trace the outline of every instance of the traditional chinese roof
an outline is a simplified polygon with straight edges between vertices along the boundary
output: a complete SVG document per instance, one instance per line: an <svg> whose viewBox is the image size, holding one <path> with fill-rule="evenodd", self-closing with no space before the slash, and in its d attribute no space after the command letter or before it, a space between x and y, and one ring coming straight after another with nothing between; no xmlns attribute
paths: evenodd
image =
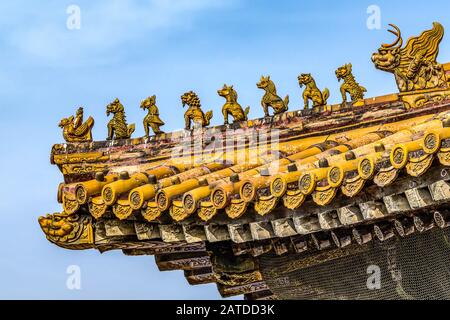
<svg viewBox="0 0 450 320"><path fill-rule="evenodd" d="M54 144L51 153L51 163L57 165L65 177L58 189L58 200L62 205L62 213L41 217L39 221L44 232L50 241L64 248L109 250L120 249L127 255L155 255L160 270L182 269L190 284L216 282L222 296L245 294L248 299L275 298L259 271L257 257L273 251L279 255L302 252L313 257L317 252L363 246L375 240L384 241L395 236L403 237L435 227L447 228L450 217L445 208L450 198L450 96L446 80L445 87L403 90L398 94L355 100L351 103L317 106L308 110L290 111L259 119L242 121L229 125L206 127L139 138ZM444 78L450 80L450 64L441 65ZM399 87L405 85L397 79Z"/></svg>

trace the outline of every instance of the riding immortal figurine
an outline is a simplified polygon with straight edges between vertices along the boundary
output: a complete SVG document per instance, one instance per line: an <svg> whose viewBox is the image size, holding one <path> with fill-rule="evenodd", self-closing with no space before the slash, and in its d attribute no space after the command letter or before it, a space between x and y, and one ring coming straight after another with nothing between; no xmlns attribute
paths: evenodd
<svg viewBox="0 0 450 320"><path fill-rule="evenodd" d="M64 118L60 121L59 125L63 130L63 136L66 142L72 143L75 142L92 142L92 129L94 125L94 120L91 116L83 124L83 109L81 106L77 111L75 119L73 115L68 118Z"/></svg>

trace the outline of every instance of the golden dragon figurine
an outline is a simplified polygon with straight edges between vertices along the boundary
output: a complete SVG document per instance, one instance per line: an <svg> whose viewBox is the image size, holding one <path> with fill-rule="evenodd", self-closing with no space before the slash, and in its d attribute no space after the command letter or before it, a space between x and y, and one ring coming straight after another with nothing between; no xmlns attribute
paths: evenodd
<svg viewBox="0 0 450 320"><path fill-rule="evenodd" d="M141 102L140 108L146 110L147 108L148 112L143 121L143 124L145 132L145 137L149 137L149 131L150 127L156 135L164 132L159 128L165 124L161 119L160 120L158 107L156 105L156 97L157 96L153 95L147 98Z"/></svg>
<svg viewBox="0 0 450 320"><path fill-rule="evenodd" d="M222 113L224 117L224 124L228 124L228 117L230 114L233 118L233 122L244 121L248 121L248 115L250 108L248 105L244 111L241 106L237 101L238 97L236 90L234 90L233 85L229 86L224 84L223 88L218 90L218 95L224 97L226 101L222 108Z"/></svg>
<svg viewBox="0 0 450 320"><path fill-rule="evenodd" d="M59 123L59 127L63 128L63 136L66 142L72 143L81 142L92 142L92 129L94 125L94 120L91 116L83 124L83 107L81 107L77 110L75 119L73 115L68 118L63 118Z"/></svg>
<svg viewBox="0 0 450 320"><path fill-rule="evenodd" d="M268 107L272 107L274 111L274 115L275 115L288 111L289 97L287 94L284 100L277 95L277 91L274 82L270 78L270 76L264 77L263 75L260 80L257 84L258 89L264 89L265 93L261 101L261 104L263 108L265 116L269 116Z"/></svg>
<svg viewBox="0 0 450 320"><path fill-rule="evenodd" d="M326 87L323 92L319 90L313 77L309 74L302 74L298 76L299 85L302 89L303 85L305 88L302 95L304 102L304 109L309 109L309 100L311 100L313 104L313 107L317 107L326 105L329 97L329 91Z"/></svg>

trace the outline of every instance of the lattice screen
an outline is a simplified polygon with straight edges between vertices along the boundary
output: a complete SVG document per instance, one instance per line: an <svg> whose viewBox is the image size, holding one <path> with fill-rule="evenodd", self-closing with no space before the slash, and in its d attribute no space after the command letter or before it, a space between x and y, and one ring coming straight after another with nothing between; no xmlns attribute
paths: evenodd
<svg viewBox="0 0 450 320"><path fill-rule="evenodd" d="M404 239L394 239L381 243L374 243L357 252L351 251L335 250L315 256L302 254L283 256L274 255L261 257L260 265L264 278L274 294L281 299L450 299L450 256L449 229L442 230L436 228L423 234L416 234ZM381 289L373 289L377 280L369 281L372 291L367 287L368 277L375 276L377 267L379 267ZM327 259L333 257L331 261L320 263L320 259Z"/></svg>

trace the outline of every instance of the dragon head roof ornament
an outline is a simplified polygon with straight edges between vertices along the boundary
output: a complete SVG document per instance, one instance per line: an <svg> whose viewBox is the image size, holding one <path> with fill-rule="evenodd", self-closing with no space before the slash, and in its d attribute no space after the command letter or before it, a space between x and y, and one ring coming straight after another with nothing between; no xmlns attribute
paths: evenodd
<svg viewBox="0 0 450 320"><path fill-rule="evenodd" d="M425 31L417 37L412 37L405 43L405 47L400 28L393 24L390 24L391 28L388 31L396 36L395 42L388 44L382 44L377 53L372 54L372 60L376 68L383 71L389 72L394 74L398 88L401 94L426 90L444 90L448 89L448 85L444 70L442 65L436 61L439 51L439 46L444 34L444 27L439 23L434 21L432 29ZM415 102L408 99L407 103ZM410 106L414 108L415 104Z"/></svg>

